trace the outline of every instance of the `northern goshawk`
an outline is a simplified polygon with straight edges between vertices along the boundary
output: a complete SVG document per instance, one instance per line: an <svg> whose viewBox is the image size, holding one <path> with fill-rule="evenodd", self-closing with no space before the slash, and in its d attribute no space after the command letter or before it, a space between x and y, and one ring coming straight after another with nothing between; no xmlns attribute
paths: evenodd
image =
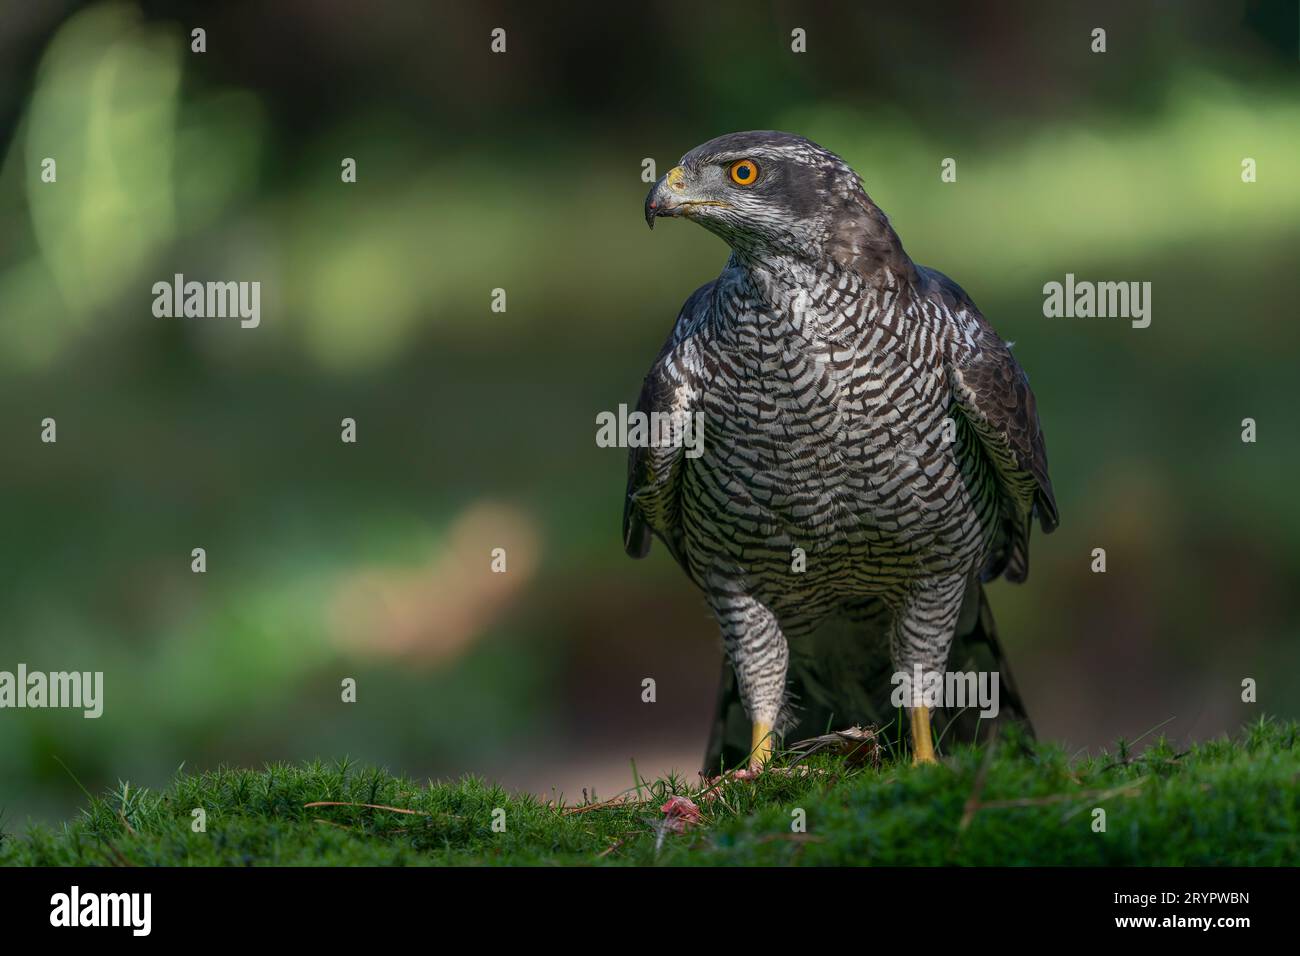
<svg viewBox="0 0 1300 956"><path fill-rule="evenodd" d="M1034 395L1012 353L955 281L911 261L884 213L869 199L857 174L842 159L801 136L767 131L724 135L692 150L651 188L644 207L648 223L665 216L690 218L725 240L733 250L720 276L691 294L642 388L637 410L702 422L702 453L690 456L671 434L631 451L623 527L625 549L642 558L656 535L704 593L720 624L728 659L708 763L747 752L757 765L769 758L774 732L830 730L822 722L889 722L891 673L943 673L956 658L1001 672L1002 715L1023 719L1023 709L1002 657L981 583L997 576L1025 580L1032 518L1048 533L1058 520ZM934 762L932 715L917 687L907 702L914 761ZM747 722L748 748L734 734L737 721Z"/></svg>

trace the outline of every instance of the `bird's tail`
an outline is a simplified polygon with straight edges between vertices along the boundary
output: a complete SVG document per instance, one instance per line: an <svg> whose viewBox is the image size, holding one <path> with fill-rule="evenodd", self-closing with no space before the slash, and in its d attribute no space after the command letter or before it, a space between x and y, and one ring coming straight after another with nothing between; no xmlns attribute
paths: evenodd
<svg viewBox="0 0 1300 956"><path fill-rule="evenodd" d="M823 622L811 635L792 641L788 680L789 702L783 727L786 742L793 742L854 725L879 727L885 740L899 749L906 744L906 719L892 703L894 672L888 649L889 614L878 601L864 601ZM968 587L949 657L948 671L997 675L997 717L981 717L979 705L938 708L931 721L943 749L958 743L980 743L990 739L995 725L1016 724L1026 737L1033 738L1033 729L996 632L993 617L982 584L976 580ZM724 659L715 717L704 764L704 771L711 774L745 763L751 747L751 729L731 667Z"/></svg>

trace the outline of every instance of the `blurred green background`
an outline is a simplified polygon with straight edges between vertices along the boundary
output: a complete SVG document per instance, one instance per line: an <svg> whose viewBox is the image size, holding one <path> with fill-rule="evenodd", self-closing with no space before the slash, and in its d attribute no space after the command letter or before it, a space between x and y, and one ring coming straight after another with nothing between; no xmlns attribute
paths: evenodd
<svg viewBox="0 0 1300 956"><path fill-rule="evenodd" d="M991 589L998 624L1040 735L1091 748L1159 725L1176 740L1214 736L1261 712L1300 715L1300 518L1294 393L1300 347L1300 63L1295 3L907 4L651 3L628 6L325 2L0 4L0 670L104 670L105 713L0 710L0 805L6 822L62 816L81 796L56 756L91 790L121 779L160 784L176 769L344 754L423 777L476 772L540 793L613 792L641 772L699 768L721 656L706 606L661 548L637 564L620 549L625 453L595 447L595 414L632 401L685 296L721 269L726 247L686 222L645 229L641 160L665 170L693 145L726 131L766 127L799 132L844 155L917 258L960 281L1015 349L1038 394L1063 521L1056 536L1035 539L1030 584ZM151 285L180 272L188 278L262 282L262 324L153 317ZM1153 323L1042 317L1042 286L1070 272L1082 279L1152 281ZM339 442L341 418L357 419L358 444ZM509 572L490 574L491 548L506 548ZM1259 681L1259 704L1240 703L1243 678ZM58 444L39 442L44 417L58 420ZM342 158L357 159L358 183L340 183ZM507 53L488 51L492 28L507 29ZM190 573L193 547L207 549L208 573ZM58 183L41 183L42 158L57 158ZM958 182L940 183L942 158L957 159ZM1089 572L1094 547L1107 549L1108 573ZM1242 418L1258 420L1258 443L1240 441ZM358 680L358 702L340 702L342 678ZM207 53L190 52L191 28L207 30ZM807 30L808 53L789 51L794 27ZM658 703L641 703L644 677L657 680ZM1242 158L1257 160L1258 182L1241 182ZM1107 53L1089 51L1096 26L1107 29ZM490 311L492 289L506 289L508 311Z"/></svg>

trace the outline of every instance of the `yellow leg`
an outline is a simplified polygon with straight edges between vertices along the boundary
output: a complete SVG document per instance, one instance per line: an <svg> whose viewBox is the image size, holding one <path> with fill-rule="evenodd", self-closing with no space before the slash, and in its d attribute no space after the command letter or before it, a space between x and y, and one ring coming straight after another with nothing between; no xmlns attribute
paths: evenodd
<svg viewBox="0 0 1300 956"><path fill-rule="evenodd" d="M750 765L750 769L759 769L768 761L772 753L772 725L761 722L753 722L752 727L752 739Z"/></svg>
<svg viewBox="0 0 1300 956"><path fill-rule="evenodd" d="M938 763L933 746L929 708L922 706L910 708L910 715L913 758L913 764L933 764Z"/></svg>

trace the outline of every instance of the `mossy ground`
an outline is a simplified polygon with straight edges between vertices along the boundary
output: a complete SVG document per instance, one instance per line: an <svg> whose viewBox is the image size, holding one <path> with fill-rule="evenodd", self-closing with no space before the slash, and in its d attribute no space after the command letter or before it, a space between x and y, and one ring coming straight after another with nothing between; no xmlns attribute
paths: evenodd
<svg viewBox="0 0 1300 956"><path fill-rule="evenodd" d="M76 819L57 827L6 828L0 843L0 863L11 865L410 865L552 864L649 865L843 864L908 865L1292 865L1300 861L1300 725L1264 719L1244 729L1237 739L1205 742L1180 752L1161 739L1140 754L1122 742L1115 751L1074 761L1057 746L1004 739L991 750L963 749L946 756L941 766L911 767L904 758L886 759L881 769L852 768L839 757L815 756L802 762L809 771L764 773L755 780L727 780L707 791L702 781L673 778L644 783L620 802L570 806L506 792L478 779L425 785L346 762L181 773L160 793L122 783L116 791L92 799ZM688 796L699 806L700 820L678 833L665 826L661 805L672 795ZM206 833L192 829L196 807L206 812ZM1105 832L1093 830L1096 808L1105 809ZM504 830L492 828L496 810L504 810ZM802 809L806 832L793 829Z"/></svg>

